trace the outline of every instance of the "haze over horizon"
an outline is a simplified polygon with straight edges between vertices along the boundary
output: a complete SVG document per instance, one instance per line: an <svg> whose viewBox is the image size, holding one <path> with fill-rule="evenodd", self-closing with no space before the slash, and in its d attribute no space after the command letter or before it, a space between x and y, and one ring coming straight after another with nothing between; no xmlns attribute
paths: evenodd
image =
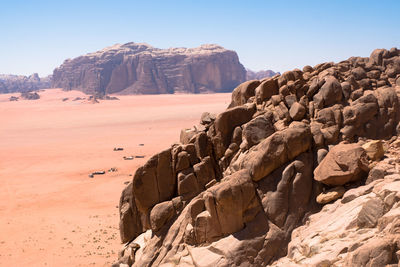
<svg viewBox="0 0 400 267"><path fill-rule="evenodd" d="M119 43L136 42L144 42L158 48L181 47L196 47L206 43L214 43L237 52L241 62L245 67L256 71L268 69L281 72L306 65L313 65L327 61L340 61L352 56L368 56L373 49L400 46L400 37L396 32L400 25L400 18L397 14L400 7L400 2L392 0L376 1L347 1L341 0L328 3L313 0L305 2L295 1L265 1L257 0L249 2L233 1L157 1L115 1L111 4L107 1L68 1L63 2L41 1L24 1L19 0L2 3L0 14L0 23L7 26L3 29L0 58L0 73L29 75L36 72L42 77L48 75L66 59L75 57Z"/></svg>

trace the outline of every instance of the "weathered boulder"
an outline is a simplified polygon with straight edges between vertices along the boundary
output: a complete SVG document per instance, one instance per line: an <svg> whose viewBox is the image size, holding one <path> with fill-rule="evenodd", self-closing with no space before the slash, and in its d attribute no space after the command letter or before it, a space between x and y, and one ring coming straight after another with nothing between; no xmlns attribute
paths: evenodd
<svg viewBox="0 0 400 267"><path fill-rule="evenodd" d="M218 159L222 157L226 149L229 145L232 137L233 131L236 127L241 125L250 121L253 115L256 111L256 108L254 104L250 104L248 105L240 106L228 109L217 116L214 124L215 128L215 135L211 138L214 146L214 150Z"/></svg>
<svg viewBox="0 0 400 267"><path fill-rule="evenodd" d="M244 139L250 147L254 145L259 143L261 141L274 133L275 131L271 116L267 116L263 115L265 116L259 116L253 119L247 123L243 125L243 129L242 133L243 137L243 141Z"/></svg>
<svg viewBox="0 0 400 267"><path fill-rule="evenodd" d="M260 85L260 81L256 80L250 80L252 81L247 81L241 84L233 90L232 95L232 100L228 108L231 108L245 104L249 98L255 95L255 89Z"/></svg>
<svg viewBox="0 0 400 267"><path fill-rule="evenodd" d="M372 140L374 141L370 141L362 145L363 148L366 152L369 159L374 160L379 160L383 157L384 153L384 151L383 144L381 140Z"/></svg>
<svg viewBox="0 0 400 267"><path fill-rule="evenodd" d="M255 94L257 102L257 103L261 103L266 100L270 99L272 95L276 95L279 93L278 90L279 89L278 86L276 79L271 78L264 81L255 89Z"/></svg>
<svg viewBox="0 0 400 267"><path fill-rule="evenodd" d="M393 259L396 246L393 241L388 238L383 238L381 239L375 239L368 242L354 251L351 255L349 255L345 264L348 266L362 267L385 266L393 262L397 262Z"/></svg>
<svg viewBox="0 0 400 267"><path fill-rule="evenodd" d="M133 178L132 185L133 196L139 213L141 214L140 218L143 229L150 229L149 216L150 209L156 204L168 200L172 198L176 189L176 180L173 173L171 153L171 149L167 149L151 157L144 166L138 168Z"/></svg>
<svg viewBox="0 0 400 267"><path fill-rule="evenodd" d="M272 172L272 171L281 166L289 160L293 159L300 154L308 150L311 144L311 133L309 128L304 124L302 124L297 127L289 128L285 130L277 132L250 149L249 153L245 155L237 161L231 164L231 171L235 170L244 169L249 170L253 180L258 181Z"/></svg>
<svg viewBox="0 0 400 267"><path fill-rule="evenodd" d="M319 91L315 96L314 94L314 101L317 105L319 108L330 106L340 102L342 99L342 89L340 84L336 78L332 76L329 76L325 78L325 82L322 86Z"/></svg>
<svg viewBox="0 0 400 267"><path fill-rule="evenodd" d="M150 221L151 229L156 232L157 231L174 215L175 211L172 201L166 201L158 204L153 207L150 213Z"/></svg>
<svg viewBox="0 0 400 267"><path fill-rule="evenodd" d="M289 111L290 117L294 120L298 121L302 119L306 113L306 111L305 107L297 102L294 102Z"/></svg>
<svg viewBox="0 0 400 267"><path fill-rule="evenodd" d="M341 186L339 186L330 189L318 195L316 199L317 203L321 204L325 204L333 201L338 199L343 196L345 192L345 188Z"/></svg>
<svg viewBox="0 0 400 267"><path fill-rule="evenodd" d="M122 243L124 243L132 240L142 233L142 226L136 206L135 201L133 196L132 183L129 183L126 188L122 192L119 204L119 208L120 220L119 224L120 236Z"/></svg>
<svg viewBox="0 0 400 267"><path fill-rule="evenodd" d="M317 167L314 172L314 179L328 185L343 185L349 182L355 181L360 179L368 173L368 163L367 156L364 149L357 144L340 144L333 147L322 161Z"/></svg>

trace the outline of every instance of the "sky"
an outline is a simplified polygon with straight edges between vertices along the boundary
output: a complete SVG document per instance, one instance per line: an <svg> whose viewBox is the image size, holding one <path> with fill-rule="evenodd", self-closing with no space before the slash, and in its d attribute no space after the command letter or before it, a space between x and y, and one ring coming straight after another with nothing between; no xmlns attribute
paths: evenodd
<svg viewBox="0 0 400 267"><path fill-rule="evenodd" d="M29 75L36 72L41 76L47 76L66 59L76 57L117 43L144 42L158 48L181 47L195 47L207 43L214 43L237 52L241 63L247 68L258 71L268 69L280 72L328 61L340 61L352 56L368 56L374 48L400 47L400 1L396 0L345 0L292 0L263 0L196 0L141 0L115 0L111 1L93 0L46 1L20 0L0 0L0 73Z"/></svg>

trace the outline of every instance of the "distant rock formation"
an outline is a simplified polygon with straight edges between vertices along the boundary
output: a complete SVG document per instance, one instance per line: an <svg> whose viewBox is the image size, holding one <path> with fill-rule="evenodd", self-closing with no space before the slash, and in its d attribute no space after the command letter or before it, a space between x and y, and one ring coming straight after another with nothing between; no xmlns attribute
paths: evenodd
<svg viewBox="0 0 400 267"><path fill-rule="evenodd" d="M28 92L40 89L50 88L51 84L51 75L46 77L40 78L37 73L35 73L29 76L17 75L10 75L0 74L0 93Z"/></svg>
<svg viewBox="0 0 400 267"><path fill-rule="evenodd" d="M394 48L389 50L377 49L368 57L353 57L338 63L329 62L285 72L272 78L248 81L238 86L232 93L232 101L227 110L215 116L205 113L196 127L181 131L181 144L175 144L153 156L142 166L137 169L132 180L122 192L119 205L121 242L125 243L114 266L300 266L399 266L400 252L400 173L399 169L400 143L400 50Z"/></svg>
<svg viewBox="0 0 400 267"><path fill-rule="evenodd" d="M271 70L263 70L256 72L249 69L246 69L246 80L261 80L264 78L268 78L272 77L277 74L281 74L279 72L275 72Z"/></svg>
<svg viewBox="0 0 400 267"><path fill-rule="evenodd" d="M27 100L35 100L40 99L40 95L36 92L25 92L21 93L20 99L21 98Z"/></svg>
<svg viewBox="0 0 400 267"><path fill-rule="evenodd" d="M117 44L99 51L64 61L62 65L53 71L53 87L69 90L76 89L88 94L109 94L114 93L127 94L192 93L221 92L229 92L246 79L246 71L240 62L236 53L217 45L203 45L197 48L179 48L159 49L143 43L132 43L122 44Z"/></svg>

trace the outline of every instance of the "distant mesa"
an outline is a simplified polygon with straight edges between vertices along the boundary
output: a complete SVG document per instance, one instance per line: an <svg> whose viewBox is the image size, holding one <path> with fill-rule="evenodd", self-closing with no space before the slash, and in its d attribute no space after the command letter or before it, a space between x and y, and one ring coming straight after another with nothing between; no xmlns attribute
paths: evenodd
<svg viewBox="0 0 400 267"><path fill-rule="evenodd" d="M246 80L246 70L240 62L236 52L213 44L208 44L195 48L179 48L159 49L144 43L132 43L118 44L99 51L74 58L65 60L63 64L54 70L53 75L52 87L68 90L80 90L87 94L153 94L192 93L229 92Z"/></svg>
<svg viewBox="0 0 400 267"><path fill-rule="evenodd" d="M12 75L0 74L0 93L9 93L22 92L20 93L34 91L36 90L50 88L51 86L51 75L46 77L40 78L37 73L35 73L29 76L17 75Z"/></svg>
<svg viewBox="0 0 400 267"><path fill-rule="evenodd" d="M276 74L280 74L280 72L275 72L271 70L263 70L256 72L249 69L246 69L246 80L261 80L265 78L269 78L275 76Z"/></svg>

